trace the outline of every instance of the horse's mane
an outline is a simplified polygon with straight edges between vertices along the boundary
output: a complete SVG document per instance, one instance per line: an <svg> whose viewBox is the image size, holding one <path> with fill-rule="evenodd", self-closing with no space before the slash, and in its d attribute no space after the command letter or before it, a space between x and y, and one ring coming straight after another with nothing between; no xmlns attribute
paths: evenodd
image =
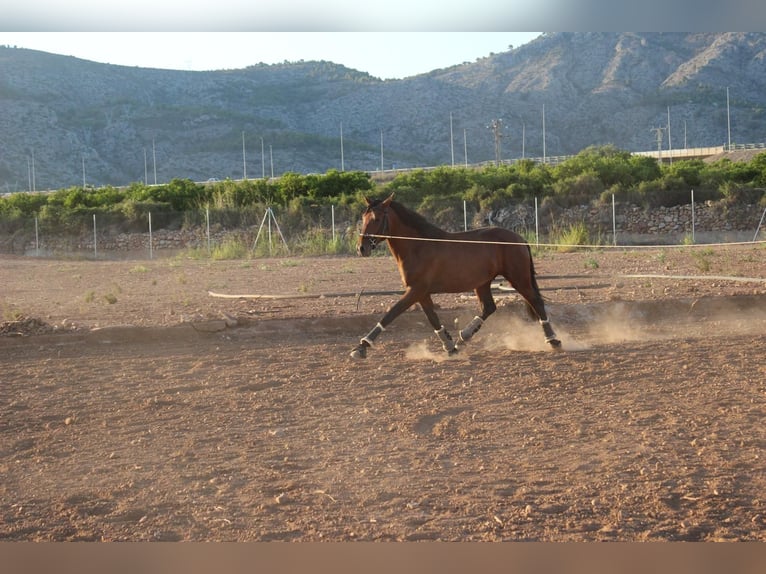
<svg viewBox="0 0 766 574"><path fill-rule="evenodd" d="M434 238L438 238L446 236L447 232L438 227L430 222L424 217L418 213L407 208L397 201L392 201L390 206L394 211L399 219L406 225L414 229L420 234L425 237Z"/></svg>

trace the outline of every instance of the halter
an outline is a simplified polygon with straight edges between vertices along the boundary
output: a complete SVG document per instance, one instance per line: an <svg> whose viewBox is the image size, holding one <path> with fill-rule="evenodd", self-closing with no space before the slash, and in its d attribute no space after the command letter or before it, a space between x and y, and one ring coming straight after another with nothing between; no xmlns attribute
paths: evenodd
<svg viewBox="0 0 766 574"><path fill-rule="evenodd" d="M363 236L367 238L369 241L371 249L374 250L376 247L380 238L375 236L384 236L388 234L388 228L389 224L388 215L388 209L387 207L383 209L382 218L382 222L380 228L377 233L373 234L364 234ZM374 208L371 207L370 210L374 212Z"/></svg>

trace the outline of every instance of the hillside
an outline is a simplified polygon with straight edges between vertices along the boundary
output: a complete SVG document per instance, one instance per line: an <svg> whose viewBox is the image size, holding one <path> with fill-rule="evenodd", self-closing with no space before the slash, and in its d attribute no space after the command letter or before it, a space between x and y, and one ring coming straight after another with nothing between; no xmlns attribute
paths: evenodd
<svg viewBox="0 0 766 574"><path fill-rule="evenodd" d="M494 118L503 118L502 158L543 156L543 106L545 110L545 155L570 155L590 145L613 144L628 150L657 149L654 127L666 126L670 107L672 147L719 146L727 141L727 119L731 119L732 142L763 142L766 99L766 33L550 33L518 48L407 79L384 81L330 62L299 62L274 65L258 64L244 69L206 72L174 71L117 66L11 47L0 48L0 193L29 188L34 157L34 187L39 190L83 184L96 185L120 185L143 180L163 182L178 177L199 180L243 177L243 132L249 177L274 174L319 172L341 168L341 127L344 170L375 170L383 168L439 165L465 162L465 148L470 163L495 159L494 137L488 126ZM727 118L726 87L730 92L730 112ZM453 148L450 144L450 113L452 122Z"/></svg>

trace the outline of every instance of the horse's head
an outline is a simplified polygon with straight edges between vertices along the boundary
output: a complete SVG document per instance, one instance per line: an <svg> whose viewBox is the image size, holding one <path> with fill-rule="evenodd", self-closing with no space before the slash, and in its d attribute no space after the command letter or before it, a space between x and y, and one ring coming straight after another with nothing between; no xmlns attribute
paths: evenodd
<svg viewBox="0 0 766 574"><path fill-rule="evenodd" d="M395 194L392 194L384 200L372 200L365 198L367 207L362 217L362 229L359 238L357 248L358 254L365 257L370 255L377 245L381 240L381 236L385 236L388 232L389 228L389 223L388 219L389 207Z"/></svg>

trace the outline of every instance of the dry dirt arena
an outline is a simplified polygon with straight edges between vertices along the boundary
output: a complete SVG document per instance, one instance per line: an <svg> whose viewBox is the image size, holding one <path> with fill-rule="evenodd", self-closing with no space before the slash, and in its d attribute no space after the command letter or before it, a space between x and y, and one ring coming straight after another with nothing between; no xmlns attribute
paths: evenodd
<svg viewBox="0 0 766 574"><path fill-rule="evenodd" d="M447 359L418 308L394 321L362 363L349 359L350 349L373 327L402 285L390 256L203 261L174 257L151 260L97 261L0 257L0 540L9 541L683 541L766 540L766 245L661 248L538 254L535 262L552 321L564 344L560 353L546 349L540 327L529 321L514 292L498 292L498 312L456 357ZM476 314L476 301L467 295L435 296L444 324L465 323ZM208 291L230 295L278 295L282 298L212 297Z"/></svg>

